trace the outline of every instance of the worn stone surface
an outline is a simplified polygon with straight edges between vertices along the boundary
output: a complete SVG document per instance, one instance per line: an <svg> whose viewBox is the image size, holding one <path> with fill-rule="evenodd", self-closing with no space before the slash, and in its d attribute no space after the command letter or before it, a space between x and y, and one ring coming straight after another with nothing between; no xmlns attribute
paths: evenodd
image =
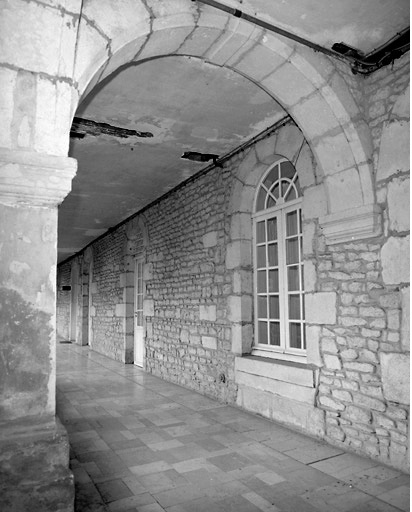
<svg viewBox="0 0 412 512"><path fill-rule="evenodd" d="M410 236L404 237L390 237L383 246L381 251L382 267L382 276L385 284L394 284L409 283L410 279L410 268L409 257L410 243L409 245Z"/></svg>
<svg viewBox="0 0 412 512"><path fill-rule="evenodd" d="M390 401L409 405L410 401L410 359L409 354L387 353L381 353L380 356L384 397Z"/></svg>
<svg viewBox="0 0 412 512"><path fill-rule="evenodd" d="M31 422L13 424L13 428L2 426L2 434L0 438L0 472L2 476L0 483L0 509L5 512L28 511L72 512L74 501L74 487L73 476L69 470L69 445L66 431L60 424L48 423L41 425L34 429Z"/></svg>
<svg viewBox="0 0 412 512"><path fill-rule="evenodd" d="M319 292L317 293L307 294L305 298L306 308L306 318L309 323L314 324L334 324L336 321L336 294L333 292Z"/></svg>
<svg viewBox="0 0 412 512"><path fill-rule="evenodd" d="M389 214L389 229L398 232L410 231L410 182L409 178L401 179L397 178L392 181L388 184L388 189L387 198Z"/></svg>

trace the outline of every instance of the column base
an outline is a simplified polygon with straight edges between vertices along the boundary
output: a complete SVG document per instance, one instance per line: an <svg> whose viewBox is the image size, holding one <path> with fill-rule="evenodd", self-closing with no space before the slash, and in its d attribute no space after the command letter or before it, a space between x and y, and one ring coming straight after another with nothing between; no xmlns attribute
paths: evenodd
<svg viewBox="0 0 412 512"><path fill-rule="evenodd" d="M55 422L39 425L33 425L33 421L26 420L25 424L12 422L2 426L0 430L0 511L5 512L48 512L73 512L74 506L74 483L73 476L69 468L69 445L67 432L57 418Z"/></svg>

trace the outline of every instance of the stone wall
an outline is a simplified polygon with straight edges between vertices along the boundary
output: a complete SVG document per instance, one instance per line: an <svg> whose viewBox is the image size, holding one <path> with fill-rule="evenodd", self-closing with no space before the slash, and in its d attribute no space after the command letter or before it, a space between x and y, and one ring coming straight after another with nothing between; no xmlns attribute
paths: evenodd
<svg viewBox="0 0 412 512"><path fill-rule="evenodd" d="M92 349L119 361L123 360L124 344L123 319L121 315L117 314L118 306L123 303L123 289L120 282L120 275L123 271L123 256L124 228L122 227L97 241L93 246L93 273L91 283L91 291L90 318L93 337L89 342Z"/></svg>
<svg viewBox="0 0 412 512"><path fill-rule="evenodd" d="M342 241L329 235L321 221L330 211L327 182L300 130L291 121L233 156L220 167L214 167L188 181L93 244L93 269L90 311L93 329L92 348L110 357L128 362L133 361L133 349L130 340L133 335L133 249L138 225L145 226L144 257L145 298L144 302L146 371L228 403L233 403L344 447L402 469L408 468L409 378L409 193L409 166L405 157L404 139L409 119L405 89L406 63L401 58L392 77L388 67L371 77L351 78L352 85L370 89L370 101L364 100L362 109L372 126L377 203L367 210L377 222L368 233L368 238ZM256 184L265 171L281 155L296 164L303 189L304 247L308 352L306 363L280 364L249 356L253 341L253 291L251 214ZM58 315L64 326L64 303L64 299ZM65 276L66 266L59 269Z"/></svg>
<svg viewBox="0 0 412 512"><path fill-rule="evenodd" d="M317 255L318 286L321 291L336 292L336 324L318 327L323 365L321 369L319 391L317 399L320 408L326 411L326 438L332 442L358 450L372 457L400 466L404 465L408 442L409 368L402 356L403 349L400 336L401 318L401 293L398 289L386 286L382 279L380 258L381 238L364 243L349 243L332 246ZM389 364L393 364L392 372L397 374L396 382L385 374ZM392 359L395 353L397 360Z"/></svg>
<svg viewBox="0 0 412 512"><path fill-rule="evenodd" d="M236 392L233 369L234 357L231 353L231 325L228 319L227 300L232 291L232 277L226 270L225 261L228 232L227 204L232 182L231 165L223 168L215 168L195 181L189 183L154 207L145 212L150 241L146 258L150 265L150 275L146 275L146 318L147 322L146 355L146 370L172 381L225 401L233 402Z"/></svg>

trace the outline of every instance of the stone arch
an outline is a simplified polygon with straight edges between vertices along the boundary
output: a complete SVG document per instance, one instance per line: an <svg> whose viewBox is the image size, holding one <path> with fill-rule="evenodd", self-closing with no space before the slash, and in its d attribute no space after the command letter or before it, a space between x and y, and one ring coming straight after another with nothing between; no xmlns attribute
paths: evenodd
<svg viewBox="0 0 412 512"><path fill-rule="evenodd" d="M309 257L312 251L314 234L317 228L318 218L326 213L326 190L324 184L324 179L314 159L310 148L301 131L293 122L289 121L275 133L248 149L246 155L236 171L236 181L232 189L228 209L230 220L230 241L227 247L226 268L233 273L234 295L229 300L229 307L238 310L238 318L232 318L232 352L239 354L250 353L253 342L253 319L251 313L253 301L252 266L252 215L257 186L265 172L275 163L283 158L290 160L298 171L300 184L303 191L304 233L304 258ZM310 346L308 350L308 361L317 365L317 349Z"/></svg>
<svg viewBox="0 0 412 512"><path fill-rule="evenodd" d="M92 90L94 86L122 66L168 55L177 55L197 57L219 66L225 66L241 74L263 88L281 104L295 120L310 145L325 179L324 183L327 196L327 214L334 214L333 222L353 216L354 209L363 208L362 215L368 219L367 225L376 223L376 213L372 206L375 202L371 165L372 147L369 129L342 75L335 66L329 58L281 37L209 7L185 0L165 2L126 2L119 8L110 2L93 0L85 5L80 26L74 79L78 84L79 98Z"/></svg>

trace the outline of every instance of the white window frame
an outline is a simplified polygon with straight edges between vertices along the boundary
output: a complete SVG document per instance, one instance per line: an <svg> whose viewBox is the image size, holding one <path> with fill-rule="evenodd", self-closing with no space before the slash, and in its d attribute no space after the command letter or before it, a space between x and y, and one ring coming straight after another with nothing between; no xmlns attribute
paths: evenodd
<svg viewBox="0 0 412 512"><path fill-rule="evenodd" d="M303 362L306 360L306 339L304 313L303 261L301 243L299 243L299 288L300 304L303 318L296 322L301 324L301 336L303 348L299 349L289 346L289 314L288 310L289 296L287 285L286 244L286 214L297 210L300 224L300 239L302 235L301 219L302 203L302 197L288 201L280 198L277 205L257 212L253 214L253 256L254 278L254 308L255 340L251 355ZM257 226L259 222L277 218L278 267L279 271L279 310L280 332L280 346L265 344L259 344L258 281L258 245L268 245L268 241L257 244ZM274 167L288 160L282 159L271 166L260 181L256 192L254 210L256 209L257 198L261 185ZM260 296L267 296L269 292L267 287L266 295L263 291ZM266 261L266 271L270 268L268 261ZM266 315L269 317L269 310Z"/></svg>

